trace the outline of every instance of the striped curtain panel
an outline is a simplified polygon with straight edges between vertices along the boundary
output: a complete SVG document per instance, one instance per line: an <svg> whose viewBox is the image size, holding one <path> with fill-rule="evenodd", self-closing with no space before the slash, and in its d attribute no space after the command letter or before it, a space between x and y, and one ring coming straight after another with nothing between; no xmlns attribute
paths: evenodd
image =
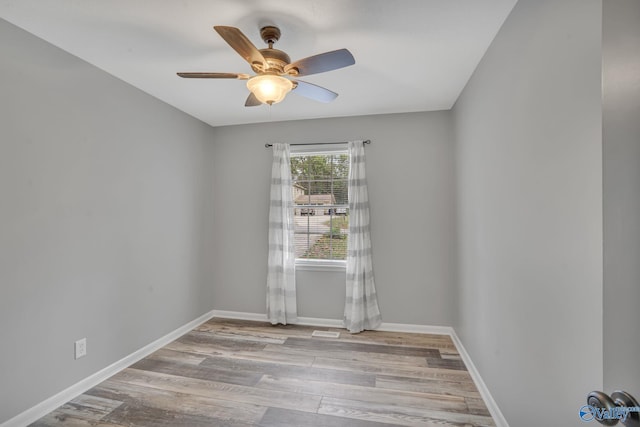
<svg viewBox="0 0 640 427"><path fill-rule="evenodd" d="M344 325L352 333L360 332L366 329L375 329L381 324L381 317L378 305L373 276L370 231L369 206L365 170L365 155L363 141L350 141L348 145L350 160L350 165L348 181L349 217L349 231L346 267L346 296L344 318Z"/></svg>
<svg viewBox="0 0 640 427"><path fill-rule="evenodd" d="M292 185L290 169L290 153L288 144L277 143L273 145L273 159L270 198L269 221L269 231L268 235L269 243L267 285L267 299L266 304L268 320L273 324L295 323L297 318L295 274L295 253Z"/></svg>

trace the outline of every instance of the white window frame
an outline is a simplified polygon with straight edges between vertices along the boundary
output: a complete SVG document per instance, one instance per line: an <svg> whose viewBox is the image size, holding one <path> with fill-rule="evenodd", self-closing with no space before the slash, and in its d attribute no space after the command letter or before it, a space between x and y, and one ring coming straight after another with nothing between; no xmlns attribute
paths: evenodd
<svg viewBox="0 0 640 427"><path fill-rule="evenodd" d="M346 271L346 260L312 259L296 258L295 263L296 270L305 271L333 271L342 272ZM291 146L290 151L291 156L298 155L312 156L317 155L348 154L348 148L346 142L345 144L309 145L305 145Z"/></svg>

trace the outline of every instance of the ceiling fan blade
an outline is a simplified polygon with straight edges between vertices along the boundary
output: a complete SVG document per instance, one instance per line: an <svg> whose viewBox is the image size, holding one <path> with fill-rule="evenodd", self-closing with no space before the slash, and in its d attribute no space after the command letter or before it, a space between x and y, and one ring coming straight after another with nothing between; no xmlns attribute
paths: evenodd
<svg viewBox="0 0 640 427"><path fill-rule="evenodd" d="M246 100L245 104L245 108L246 107L258 106L262 104L253 93L250 93L250 94Z"/></svg>
<svg viewBox="0 0 640 427"><path fill-rule="evenodd" d="M214 28L223 39L251 65L257 65L264 66L266 61L262 54L255 46L238 28L226 26L214 26Z"/></svg>
<svg viewBox="0 0 640 427"><path fill-rule="evenodd" d="M296 75L303 76L325 72L349 66L355 64L355 60L351 53L346 49L340 49L338 50L332 51L316 55L299 60L285 66L284 70L287 74L291 70L295 72L289 73L294 76ZM296 74L294 69L298 69Z"/></svg>
<svg viewBox="0 0 640 427"><path fill-rule="evenodd" d="M333 101L338 95L338 94L320 86L315 85L304 81L294 80L296 87L291 91L297 94L310 99L321 102L326 103Z"/></svg>
<svg viewBox="0 0 640 427"><path fill-rule="evenodd" d="M240 79L245 80L251 77L247 74L229 73L220 73L198 72L178 72L177 75L184 78L210 78L233 79Z"/></svg>

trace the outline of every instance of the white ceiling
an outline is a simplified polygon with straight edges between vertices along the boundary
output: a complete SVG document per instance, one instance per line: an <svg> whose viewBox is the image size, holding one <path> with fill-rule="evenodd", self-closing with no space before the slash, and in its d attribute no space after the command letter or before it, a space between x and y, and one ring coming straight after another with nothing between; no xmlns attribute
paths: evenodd
<svg viewBox="0 0 640 427"><path fill-rule="evenodd" d="M119 0L0 0L0 17L28 31L144 91L213 126L259 122L386 113L439 110L451 108L488 47L517 0ZM301 79L336 91L340 96L332 103L324 104L291 94L282 102L273 106L243 107L248 91L242 80L184 79L175 76L177 71L194 71L251 73L249 65L219 37L212 27L216 25L236 26L259 48L266 47L259 36L259 29L266 24L275 25L281 29L282 37L275 47L287 52L293 61L330 50L348 48L357 60L354 66Z"/></svg>

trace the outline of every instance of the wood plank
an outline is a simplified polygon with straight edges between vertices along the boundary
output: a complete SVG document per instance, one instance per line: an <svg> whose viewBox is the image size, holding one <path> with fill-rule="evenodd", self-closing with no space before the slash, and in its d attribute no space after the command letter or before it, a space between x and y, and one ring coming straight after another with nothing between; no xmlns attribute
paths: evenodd
<svg viewBox="0 0 640 427"><path fill-rule="evenodd" d="M412 407L455 412L466 412L468 408L464 398L455 396L396 390L388 390L375 388L316 381L300 380L295 378L277 377L265 375L256 386L271 390L285 390L297 393L344 399L351 399L376 404L386 404L391 402L399 407Z"/></svg>
<svg viewBox="0 0 640 427"><path fill-rule="evenodd" d="M265 413L266 407L243 402L237 402L215 399L196 395L165 390L133 384L115 379L109 379L90 390L86 394L122 401L127 404L134 406L142 405L146 407L194 416L210 417L224 422L233 420L244 423L257 423Z"/></svg>
<svg viewBox="0 0 640 427"><path fill-rule="evenodd" d="M427 358L427 366L434 368L440 368L467 371L466 366L462 360L458 360L446 358L442 358L438 357L439 358Z"/></svg>
<svg viewBox="0 0 640 427"><path fill-rule="evenodd" d="M317 357L329 358L341 360L348 360L366 362L400 364L427 367L427 359L423 357L378 353L332 350L314 350L311 356L309 350L303 348L289 347L278 345L267 345L264 350L260 354L268 354L277 360L287 359L293 356L300 356L312 357L311 362Z"/></svg>
<svg viewBox="0 0 640 427"><path fill-rule="evenodd" d="M316 412L320 402L320 397L302 394L282 389L282 391L236 385L232 384L188 378L128 368L113 377L113 379L131 384L182 393L202 396L218 400L247 403L264 406L288 409L294 409L307 412Z"/></svg>
<svg viewBox="0 0 640 427"><path fill-rule="evenodd" d="M267 374L293 377L305 380L312 380L334 382L344 384L351 384L375 387L375 376L370 374L364 373L349 372L342 369L329 369L318 367L303 367L294 365L269 363L254 361L229 359L221 357L210 357L201 363L201 367L217 367L221 369L236 369L248 375L252 375L261 377Z"/></svg>
<svg viewBox="0 0 640 427"><path fill-rule="evenodd" d="M238 329L231 329L229 330L223 330L212 332L214 331L208 331L192 330L184 336L189 336L197 339L201 339L205 341L212 339L217 340L224 340L232 342L234 341L247 343L248 342L252 342L260 344L282 344L286 338L285 336L270 335L262 333L247 333L244 330L241 334Z"/></svg>
<svg viewBox="0 0 640 427"><path fill-rule="evenodd" d="M285 353L278 351L267 351L265 347L265 350L257 352L253 351L221 351L206 356L202 355L201 363L208 359L210 364L214 360L222 359L233 360L242 360L274 364L282 365L311 366L316 357L312 354L302 352L297 354L291 353L284 355ZM282 348L281 344L277 346L273 345L274 348ZM148 358L155 359L155 355L150 355ZM423 363L426 367L426 358Z"/></svg>
<svg viewBox="0 0 640 427"><path fill-rule="evenodd" d="M457 360L462 360L461 356L457 353L445 353L441 351L441 357L442 359Z"/></svg>
<svg viewBox="0 0 640 427"><path fill-rule="evenodd" d="M149 407L136 402L124 404L107 417L110 422L119 422L129 427L175 427L179 426L198 427L207 427L224 425L226 427L249 427L255 424L240 421L233 419L222 419L200 414L192 414L180 412L154 407Z"/></svg>
<svg viewBox="0 0 640 427"><path fill-rule="evenodd" d="M435 349L421 347L395 346L382 344L358 343L329 339L286 338L283 346L302 348L310 350L322 351L326 350L331 351L347 351L356 352L379 353L393 355L413 356L431 358L440 358L439 350Z"/></svg>
<svg viewBox="0 0 640 427"><path fill-rule="evenodd" d="M267 344L282 344L286 337L285 335L279 334L273 334L258 332L254 332L248 333L247 331L243 331L243 333L239 333L237 329L235 330L224 330L205 332L207 331L197 331L201 333L214 333L216 337L233 340L253 342Z"/></svg>
<svg viewBox="0 0 640 427"><path fill-rule="evenodd" d="M28 426L31 427L128 427L128 424L121 424L110 422L84 418L67 414L56 410L50 413Z"/></svg>
<svg viewBox="0 0 640 427"><path fill-rule="evenodd" d="M75 398L57 409L57 412L61 414L65 414L69 416L91 420L100 420L106 415L122 404L122 402L83 394Z"/></svg>
<svg viewBox="0 0 640 427"><path fill-rule="evenodd" d="M194 345L195 346L202 346L218 348L229 350L240 351L244 350L249 351L257 351L262 350L267 343L275 343L277 340L268 340L268 342L264 342L248 339L242 339L227 337L222 337L214 334L193 331L175 340L181 343Z"/></svg>
<svg viewBox="0 0 640 427"><path fill-rule="evenodd" d="M490 416L490 413L483 399L480 397L472 398L474 397L464 398L468 408L468 412L472 414Z"/></svg>
<svg viewBox="0 0 640 427"><path fill-rule="evenodd" d="M412 391L430 394L430 393L468 398L480 398L480 394L477 389L474 383L470 381L447 381L436 379L419 379L402 377L384 376L376 376L376 387L389 390L408 391Z"/></svg>
<svg viewBox="0 0 640 427"><path fill-rule="evenodd" d="M299 427L303 426L308 427L397 427L397 424L392 424L358 420L321 414L312 414L304 412L288 410L276 408L269 408L258 425L261 427Z"/></svg>
<svg viewBox="0 0 640 427"><path fill-rule="evenodd" d="M409 367L401 365L383 365L375 363L367 362L340 360L325 358L317 358L312 366L318 368L330 369L390 376L416 378L445 380L452 381L468 381L472 382L470 375L465 371L435 368L415 367Z"/></svg>
<svg viewBox="0 0 640 427"><path fill-rule="evenodd" d="M191 378L215 381L241 385L253 385L257 383L263 374L255 371L244 371L239 368L234 368L232 364L228 363L225 369L219 365L204 365L205 360L202 364L195 366L187 364L181 364L168 362L149 358L146 358L130 366L132 368Z"/></svg>
<svg viewBox="0 0 640 427"><path fill-rule="evenodd" d="M206 359L206 355L174 350L164 347L147 356L147 357L155 360L159 360L167 362L185 364L195 365L199 365L202 361Z"/></svg>
<svg viewBox="0 0 640 427"><path fill-rule="evenodd" d="M345 332L344 339L356 342L366 342L391 345L423 347L440 349L447 348L455 350L455 346L449 335L429 334L405 333L397 332L373 331L366 331L356 334L350 334L345 330L341 330Z"/></svg>
<svg viewBox="0 0 640 427"><path fill-rule="evenodd" d="M282 325L271 325L270 323L249 321L242 321L227 319L213 319L197 328L198 332L225 333L262 337L262 336L276 339L284 337L284 338L292 336L309 337L315 328L302 326ZM344 331L342 328L336 330Z"/></svg>
<svg viewBox="0 0 640 427"><path fill-rule="evenodd" d="M471 425L477 427L491 427L495 426L491 417L451 412L438 411L409 407L399 407L392 404L373 404L347 399L323 398L318 413L375 422L386 422L406 426L458 427Z"/></svg>

